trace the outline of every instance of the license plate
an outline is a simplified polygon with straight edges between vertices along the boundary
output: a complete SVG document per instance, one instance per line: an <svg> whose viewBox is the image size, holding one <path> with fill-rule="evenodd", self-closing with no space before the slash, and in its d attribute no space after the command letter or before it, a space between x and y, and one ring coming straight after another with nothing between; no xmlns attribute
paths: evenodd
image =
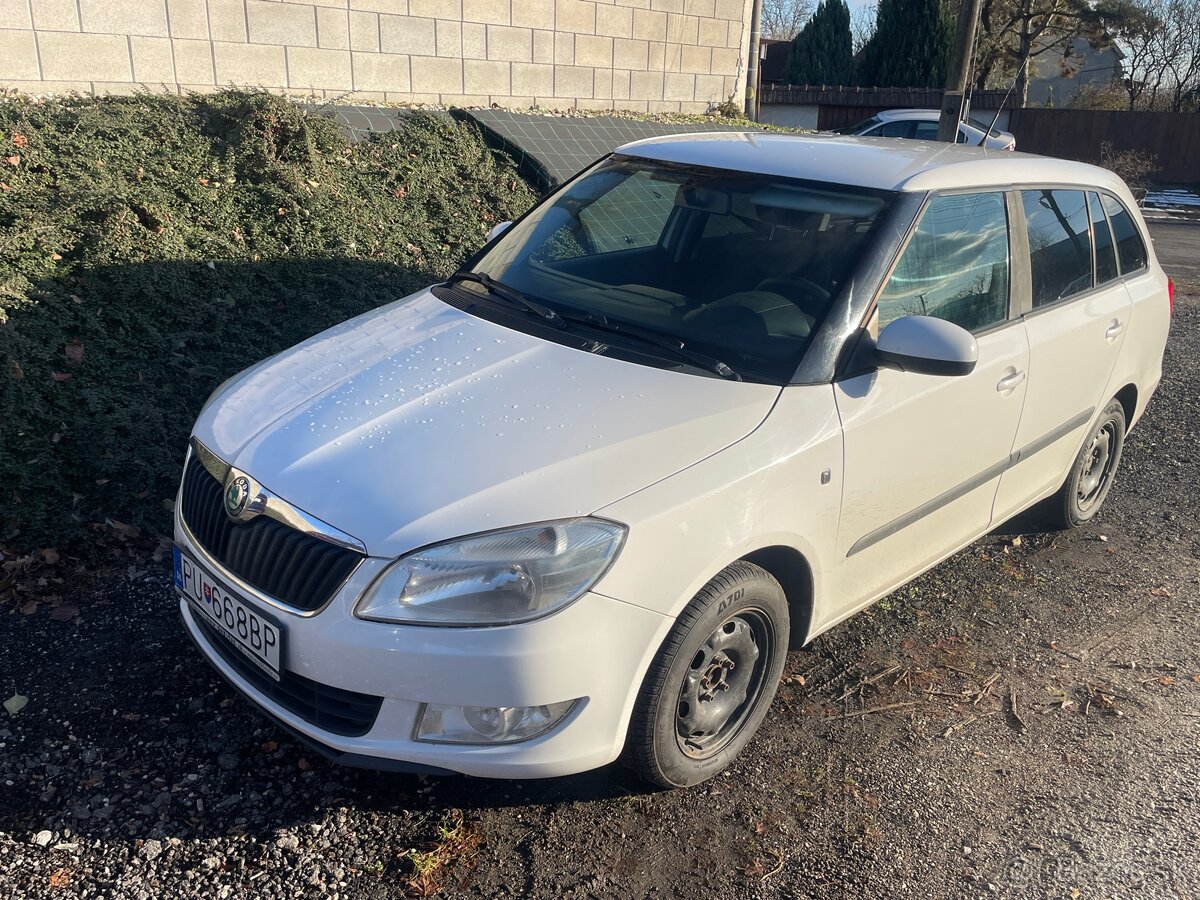
<svg viewBox="0 0 1200 900"><path fill-rule="evenodd" d="M173 549L174 584L197 614L228 638L233 647L258 666L272 678L279 680L282 650L282 633L279 626L240 598L237 594L224 586L176 545Z"/></svg>

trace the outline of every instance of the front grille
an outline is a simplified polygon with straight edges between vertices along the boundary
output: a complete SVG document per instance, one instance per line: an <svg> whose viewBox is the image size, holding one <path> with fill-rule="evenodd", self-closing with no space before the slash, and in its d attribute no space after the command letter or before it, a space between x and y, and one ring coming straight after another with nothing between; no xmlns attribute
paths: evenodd
<svg viewBox="0 0 1200 900"><path fill-rule="evenodd" d="M286 670L281 672L279 682L272 679L231 645L226 637L203 620L199 614L193 614L192 618L209 644L221 658L259 693L313 725L327 732L350 737L362 736L372 728L382 703L381 697L342 689L322 684Z"/></svg>
<svg viewBox="0 0 1200 900"><path fill-rule="evenodd" d="M223 485L192 454L184 474L181 514L191 533L213 559L234 575L271 598L302 611L310 611L323 607L363 558L361 554L298 531L274 519L261 515L246 522L233 521L223 510Z"/></svg>

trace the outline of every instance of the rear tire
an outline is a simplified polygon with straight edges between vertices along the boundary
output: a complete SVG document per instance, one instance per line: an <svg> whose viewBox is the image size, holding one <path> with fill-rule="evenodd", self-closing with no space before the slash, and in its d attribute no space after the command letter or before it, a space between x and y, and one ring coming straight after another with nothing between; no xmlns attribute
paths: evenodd
<svg viewBox="0 0 1200 900"><path fill-rule="evenodd" d="M732 564L709 582L684 609L660 649L644 681L632 716L626 748L626 762L644 779L664 789L697 785L722 771L747 744L765 717L784 668L790 626L787 599L779 583L759 566L744 561Z"/></svg>
<svg viewBox="0 0 1200 900"><path fill-rule="evenodd" d="M1108 404L1088 435L1062 487L1048 502L1046 511L1054 528L1064 530L1080 526L1091 520L1100 510L1111 487L1121 459L1126 429L1126 419L1123 405L1115 399Z"/></svg>

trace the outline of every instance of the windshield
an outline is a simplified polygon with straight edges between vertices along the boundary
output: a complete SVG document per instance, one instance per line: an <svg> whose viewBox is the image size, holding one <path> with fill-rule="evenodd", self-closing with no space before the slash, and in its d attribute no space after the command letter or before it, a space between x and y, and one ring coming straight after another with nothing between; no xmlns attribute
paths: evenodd
<svg viewBox="0 0 1200 900"><path fill-rule="evenodd" d="M677 340L689 350L723 362L747 379L787 384L843 283L850 275L876 223L893 196L886 192L618 156L612 156L543 202L472 263L473 270L571 319L582 316Z"/></svg>
<svg viewBox="0 0 1200 900"><path fill-rule="evenodd" d="M839 129L835 129L835 133L847 135L855 135L860 134L872 127L880 124L883 121L877 116L873 116L856 123Z"/></svg>

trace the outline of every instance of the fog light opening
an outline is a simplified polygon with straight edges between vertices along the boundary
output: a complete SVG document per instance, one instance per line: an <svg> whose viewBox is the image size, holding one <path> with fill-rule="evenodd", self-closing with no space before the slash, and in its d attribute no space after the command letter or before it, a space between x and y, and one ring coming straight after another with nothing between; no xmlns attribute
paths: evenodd
<svg viewBox="0 0 1200 900"><path fill-rule="evenodd" d="M415 736L418 741L441 743L484 744L502 744L529 740L546 732L562 721L578 701L572 700L557 703L524 707L477 707L427 703L422 708Z"/></svg>

